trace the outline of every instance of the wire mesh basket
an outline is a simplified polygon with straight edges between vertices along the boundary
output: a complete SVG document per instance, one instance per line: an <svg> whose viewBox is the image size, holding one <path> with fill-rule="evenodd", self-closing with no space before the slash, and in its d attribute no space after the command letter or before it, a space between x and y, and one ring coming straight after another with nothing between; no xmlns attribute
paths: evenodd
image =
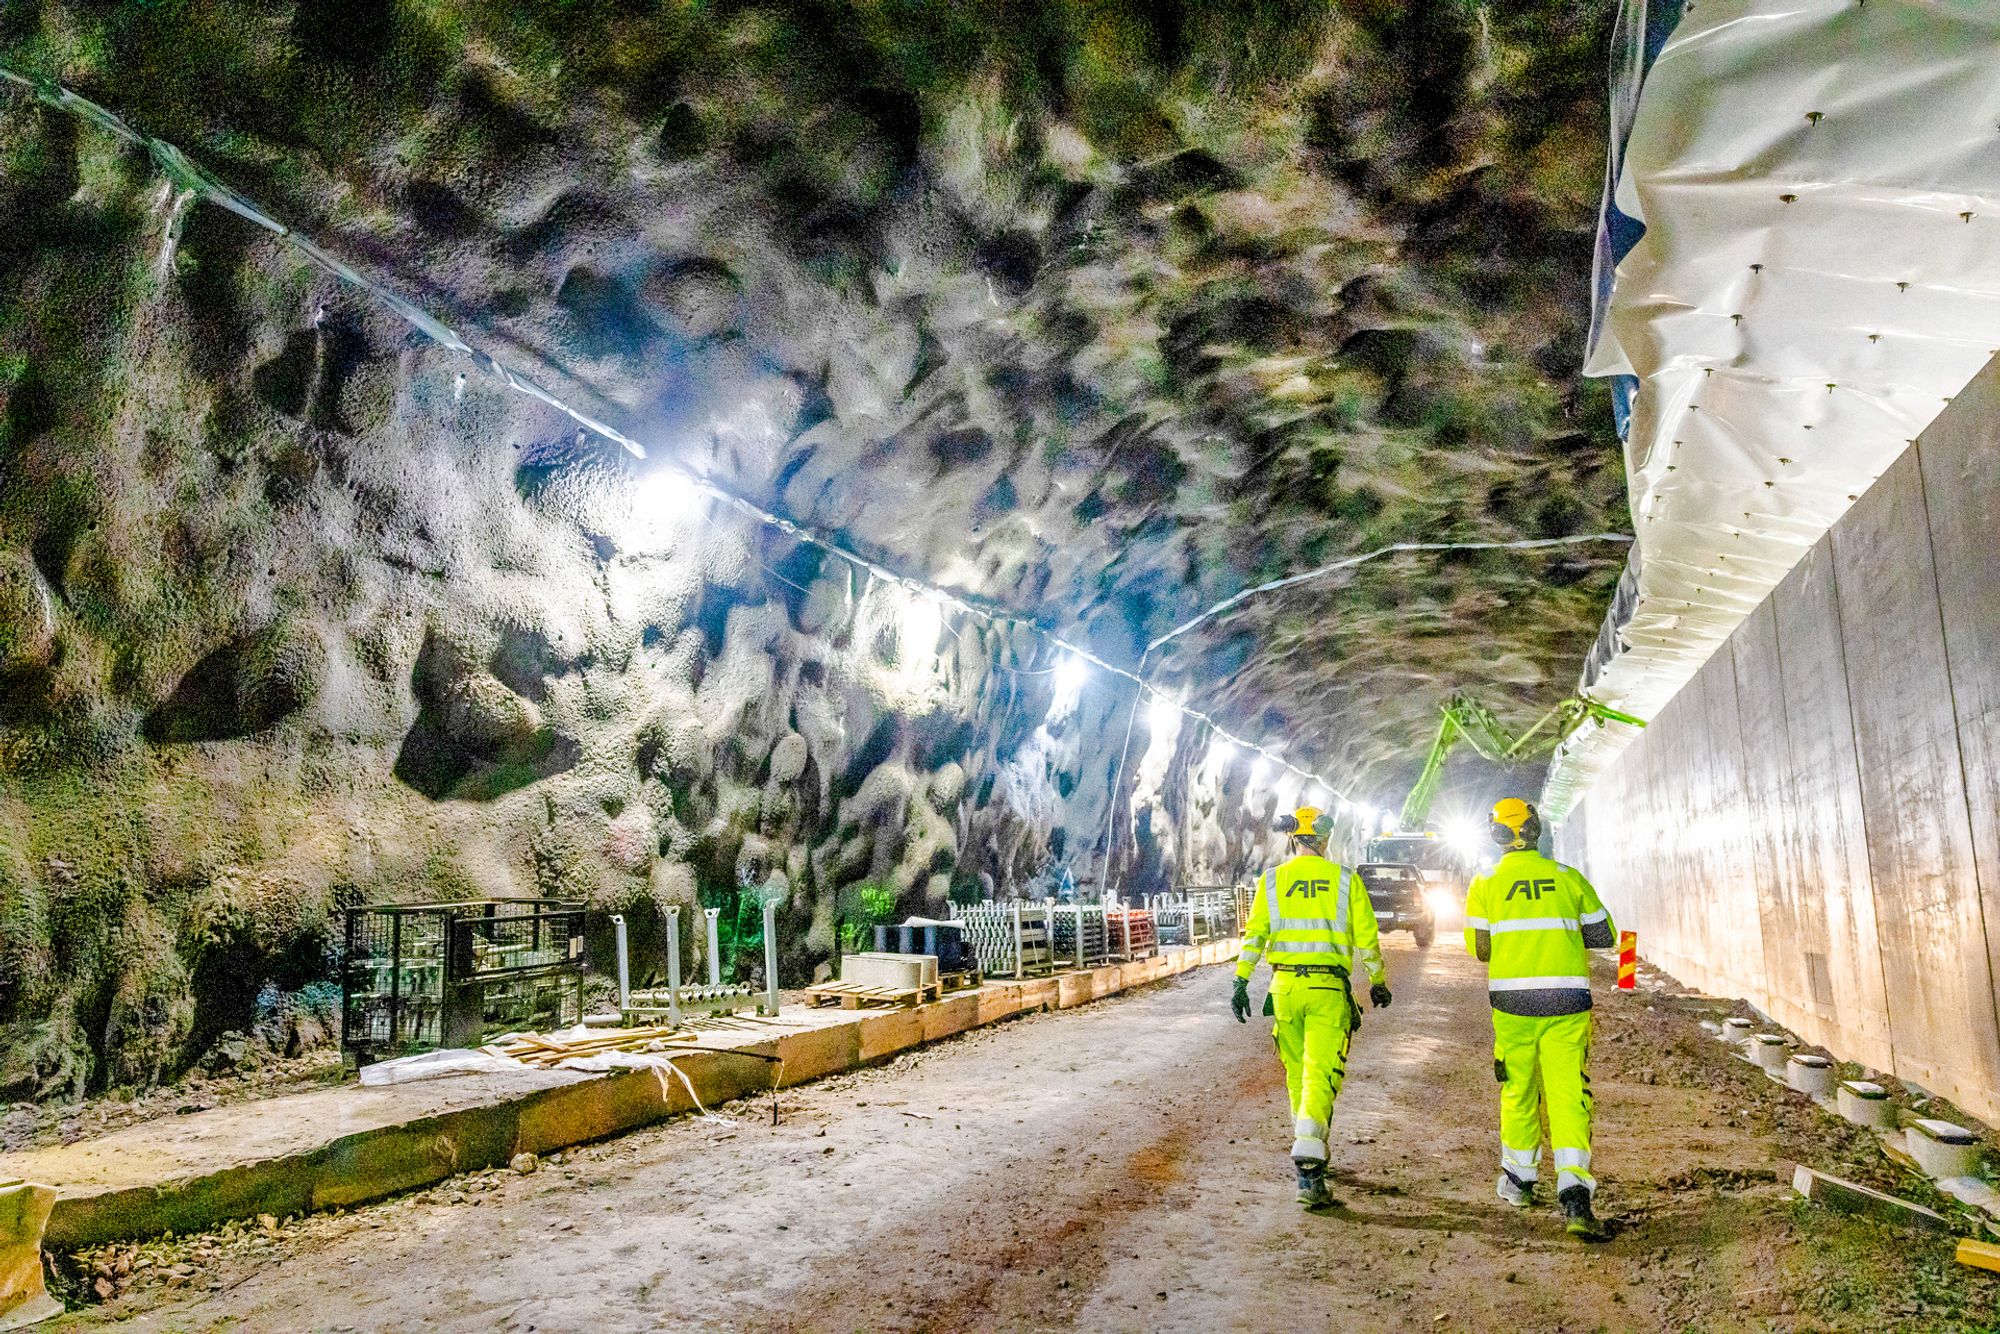
<svg viewBox="0 0 2000 1334"><path fill-rule="evenodd" d="M345 912L342 978L342 1049L357 1065L429 1049L477 1046L506 1030L564 1027L581 1021L584 972L584 910L581 904L556 900L484 900L443 904L393 904L351 908Z"/></svg>

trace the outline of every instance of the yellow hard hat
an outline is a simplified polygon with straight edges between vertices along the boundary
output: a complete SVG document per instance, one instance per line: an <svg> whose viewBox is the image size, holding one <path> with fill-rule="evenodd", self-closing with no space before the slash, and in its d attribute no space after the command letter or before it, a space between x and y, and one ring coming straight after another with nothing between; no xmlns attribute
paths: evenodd
<svg viewBox="0 0 2000 1334"><path fill-rule="evenodd" d="M1490 834L1496 844L1507 849L1523 849L1539 841L1541 829L1538 813L1533 805L1521 799L1509 797L1496 803L1491 812Z"/></svg>
<svg viewBox="0 0 2000 1334"><path fill-rule="evenodd" d="M1327 832L1318 826L1324 814L1318 807L1304 806L1295 810L1292 817L1295 826L1290 832L1296 837L1306 838L1323 837Z"/></svg>

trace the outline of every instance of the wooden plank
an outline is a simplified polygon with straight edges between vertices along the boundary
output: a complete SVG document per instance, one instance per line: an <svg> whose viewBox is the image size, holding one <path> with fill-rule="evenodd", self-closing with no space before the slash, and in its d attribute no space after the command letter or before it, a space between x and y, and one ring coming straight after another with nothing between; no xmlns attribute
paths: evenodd
<svg viewBox="0 0 2000 1334"><path fill-rule="evenodd" d="M1897 1071L1967 1107L1991 1108L2000 1085L2000 1039L1971 834L1918 459L1912 452L1897 461L1832 532L1846 659Z"/></svg>
<svg viewBox="0 0 2000 1334"><path fill-rule="evenodd" d="M1951 1222L1933 1210L1799 1164L1795 1169L1793 1184L1799 1194L1817 1203L1840 1212L1861 1215L1894 1225L1934 1232L1950 1232L1954 1230Z"/></svg>

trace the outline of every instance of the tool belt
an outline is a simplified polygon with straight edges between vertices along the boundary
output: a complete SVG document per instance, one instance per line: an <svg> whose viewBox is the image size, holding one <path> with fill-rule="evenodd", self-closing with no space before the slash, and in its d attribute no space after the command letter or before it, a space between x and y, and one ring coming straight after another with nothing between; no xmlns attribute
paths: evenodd
<svg viewBox="0 0 2000 1334"><path fill-rule="evenodd" d="M1272 967L1275 972L1283 972L1309 976L1316 975L1330 975L1345 981L1349 979L1349 972L1345 967L1334 965L1298 965L1273 963Z"/></svg>

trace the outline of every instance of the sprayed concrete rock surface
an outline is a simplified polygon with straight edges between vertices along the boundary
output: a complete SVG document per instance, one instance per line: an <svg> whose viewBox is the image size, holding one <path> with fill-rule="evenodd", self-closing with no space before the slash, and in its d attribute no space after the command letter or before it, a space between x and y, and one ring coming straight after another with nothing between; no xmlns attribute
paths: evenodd
<svg viewBox="0 0 2000 1334"><path fill-rule="evenodd" d="M1624 490L1605 402L1574 381L1601 163L1604 8L1560 0L1518 5L581 5L350 0L174 5L0 3L0 61L88 94L669 460L900 569L1134 661L1147 640L1242 586L1393 541L1543 537L1624 528ZM0 1086L8 1096L62 1095L169 1079L256 1022L260 995L309 1010L328 976L331 915L350 902L542 892L629 914L645 972L668 904L723 906L731 946L752 943L760 899L779 897L788 982L823 964L843 923L1094 876L1132 692L1102 675L1076 683L1028 629L955 615L693 495L448 354L233 215L177 193L141 152L13 91L0 102ZM1382 803L1396 800L1452 688L1525 721L1569 691L1623 555L1617 546L1389 560L1222 616L1153 662L1165 690ZM1127 891L1227 880L1260 858L1271 812L1301 798L1189 724L1149 725L1142 711L1126 776Z"/></svg>

